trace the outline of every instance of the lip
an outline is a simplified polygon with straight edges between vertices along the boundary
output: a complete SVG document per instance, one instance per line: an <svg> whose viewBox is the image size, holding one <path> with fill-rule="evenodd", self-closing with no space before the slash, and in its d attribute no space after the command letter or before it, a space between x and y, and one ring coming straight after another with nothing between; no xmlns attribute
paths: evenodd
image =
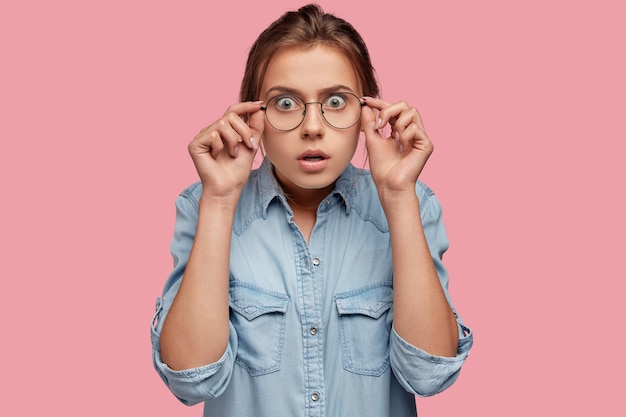
<svg viewBox="0 0 626 417"><path fill-rule="evenodd" d="M316 157L324 159L328 159L329 157L326 153L321 150L317 149L309 149L311 150L307 150L298 156L297 159L300 160L307 158L312 158Z"/></svg>
<svg viewBox="0 0 626 417"><path fill-rule="evenodd" d="M326 153L321 150L317 149L311 149L305 151L297 157L298 162L300 166L303 171L311 173L318 172L322 170L328 165L329 157Z"/></svg>

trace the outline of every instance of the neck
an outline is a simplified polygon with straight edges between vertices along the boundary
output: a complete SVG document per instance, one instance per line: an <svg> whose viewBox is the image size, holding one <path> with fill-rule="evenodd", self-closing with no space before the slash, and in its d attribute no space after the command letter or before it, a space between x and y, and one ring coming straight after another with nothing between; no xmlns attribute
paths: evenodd
<svg viewBox="0 0 626 417"><path fill-rule="evenodd" d="M332 191L335 185L334 182L323 188L315 188L311 189L301 188L284 177L272 166L271 168L274 178L280 186L292 210L302 212L310 212L315 214L319 205Z"/></svg>
<svg viewBox="0 0 626 417"><path fill-rule="evenodd" d="M321 189L302 189L295 187L290 187L283 185L283 189L286 197L293 211L307 211L315 213L320 203L327 197L334 187L334 183L329 186Z"/></svg>

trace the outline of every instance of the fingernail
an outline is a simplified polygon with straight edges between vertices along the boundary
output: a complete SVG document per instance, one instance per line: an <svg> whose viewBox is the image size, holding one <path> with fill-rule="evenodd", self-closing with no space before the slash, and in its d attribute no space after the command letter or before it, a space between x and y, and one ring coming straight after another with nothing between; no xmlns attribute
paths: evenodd
<svg viewBox="0 0 626 417"><path fill-rule="evenodd" d="M377 129L381 127L382 123L382 119L380 118L378 118L376 122L375 129Z"/></svg>
<svg viewBox="0 0 626 417"><path fill-rule="evenodd" d="M235 147L233 152L233 156L236 157L238 156L238 152L239 148L238 146L236 147Z"/></svg>
<svg viewBox="0 0 626 417"><path fill-rule="evenodd" d="M399 132L396 131L394 135L395 141L398 142L400 141L400 136Z"/></svg>
<svg viewBox="0 0 626 417"><path fill-rule="evenodd" d="M362 99L365 100L370 100L373 98L368 96L363 96Z"/></svg>
<svg viewBox="0 0 626 417"><path fill-rule="evenodd" d="M257 145L255 140L252 136L250 139L250 141L249 139L252 149L256 150L258 146Z"/></svg>
<svg viewBox="0 0 626 417"><path fill-rule="evenodd" d="M259 105L263 103L263 102L264 101L261 100L253 102L253 104Z"/></svg>

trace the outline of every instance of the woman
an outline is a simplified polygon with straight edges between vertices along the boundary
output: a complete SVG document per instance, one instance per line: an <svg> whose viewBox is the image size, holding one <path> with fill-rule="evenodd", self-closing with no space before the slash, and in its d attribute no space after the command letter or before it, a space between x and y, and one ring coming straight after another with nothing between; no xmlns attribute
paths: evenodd
<svg viewBox="0 0 626 417"><path fill-rule="evenodd" d="M241 102L230 106L222 117L201 131L188 147L201 181L182 192L177 201L177 220L171 249L176 264L158 303L153 328L153 357L156 369L174 394L186 404L205 403L204 416L416 416L414 395L432 395L450 386L456 378L473 342L470 330L462 325L447 296L447 275L440 258L448 245L437 197L417 179L433 148L416 109L403 102L388 103L377 97L379 91L365 44L351 25L311 4L281 17L260 35L250 52L241 89ZM350 164L362 131L365 136L371 171L359 170ZM266 158L259 168L252 170L254 157L261 147ZM387 138L380 134L387 125L391 132Z"/></svg>

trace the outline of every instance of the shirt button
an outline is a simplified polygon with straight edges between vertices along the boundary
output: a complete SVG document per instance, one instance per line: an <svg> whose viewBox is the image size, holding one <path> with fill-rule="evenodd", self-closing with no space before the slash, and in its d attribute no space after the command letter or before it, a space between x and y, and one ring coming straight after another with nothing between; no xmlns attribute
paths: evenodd
<svg viewBox="0 0 626 417"><path fill-rule="evenodd" d="M326 200L326 206L330 206L332 203L330 199L328 200Z"/></svg>
<svg viewBox="0 0 626 417"><path fill-rule="evenodd" d="M309 330L310 334L314 336L318 333L318 329L314 326L312 326Z"/></svg>
<svg viewBox="0 0 626 417"><path fill-rule="evenodd" d="M313 258L312 262L314 266L319 266L320 262L320 259L318 258Z"/></svg>
<svg viewBox="0 0 626 417"><path fill-rule="evenodd" d="M311 394L311 400L314 401L318 401L320 397L318 393L316 392L315 392Z"/></svg>

